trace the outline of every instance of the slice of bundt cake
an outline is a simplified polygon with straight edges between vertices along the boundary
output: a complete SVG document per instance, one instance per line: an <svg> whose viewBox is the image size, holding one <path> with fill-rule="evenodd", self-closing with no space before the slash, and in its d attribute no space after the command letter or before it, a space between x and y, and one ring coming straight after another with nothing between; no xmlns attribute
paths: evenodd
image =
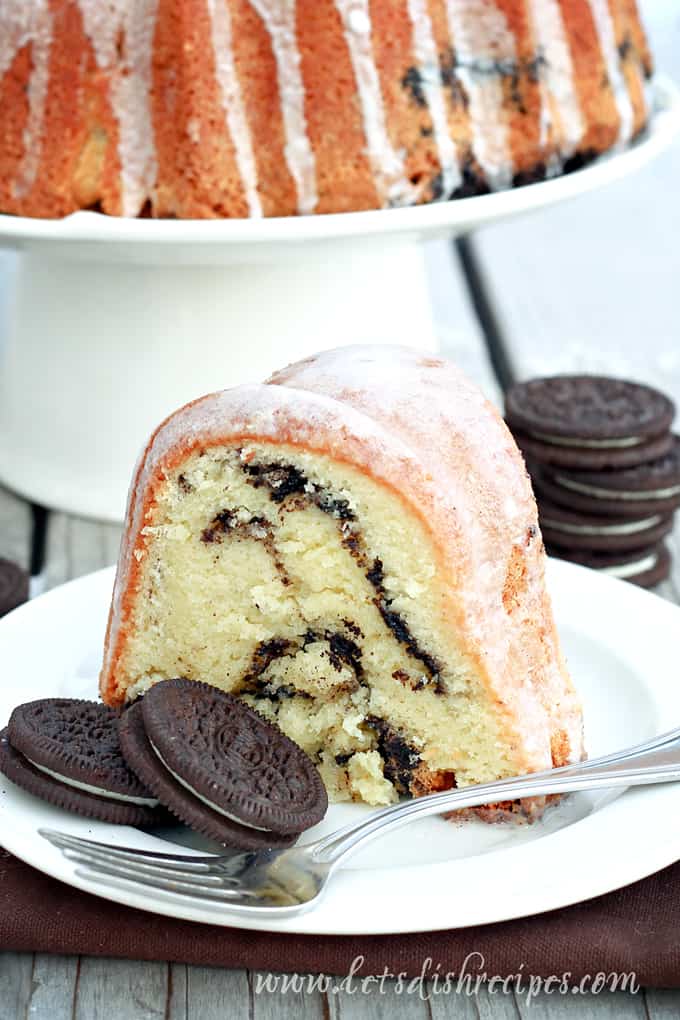
<svg viewBox="0 0 680 1020"><path fill-rule="evenodd" d="M565 764L583 756L580 707L564 665L544 581L545 556L531 487L518 449L496 411L452 364L402 348L355 346L321 354L278 373L267 384L243 386L205 397L181 409L158 428L144 452L132 485L101 674L101 696L112 706L136 698L158 680L178 676L205 681L239 695L280 727L317 760L331 797L386 804L403 791L412 795Z"/></svg>

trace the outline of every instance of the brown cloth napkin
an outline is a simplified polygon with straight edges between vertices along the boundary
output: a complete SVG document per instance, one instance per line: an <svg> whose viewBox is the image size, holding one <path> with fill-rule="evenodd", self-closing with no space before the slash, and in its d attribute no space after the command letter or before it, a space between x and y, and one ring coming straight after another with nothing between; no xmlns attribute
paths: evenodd
<svg viewBox="0 0 680 1020"><path fill-rule="evenodd" d="M402 973L417 978L426 967L431 977L439 965L439 972L504 977L511 975L560 976L569 971L574 982L599 972L634 973L639 986L680 987L680 862L626 888L578 905L534 917L466 929L391 936L313 936L263 933L187 922L128 908L81 892L40 873L0 849L0 951L6 950L124 957L276 972L377 975ZM357 958L364 958L358 970Z"/></svg>

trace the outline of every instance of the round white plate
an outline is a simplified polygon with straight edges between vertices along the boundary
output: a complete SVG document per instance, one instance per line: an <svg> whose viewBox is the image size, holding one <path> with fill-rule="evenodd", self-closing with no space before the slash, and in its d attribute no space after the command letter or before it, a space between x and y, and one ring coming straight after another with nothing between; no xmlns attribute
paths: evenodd
<svg viewBox="0 0 680 1020"><path fill-rule="evenodd" d="M360 239L379 243L387 238L413 241L457 235L499 220L537 210L609 184L644 166L670 144L680 128L680 89L668 78L658 75L650 87L651 116L648 127L630 147L611 152L578 171L534 184L497 193L413 207L315 216L251 219L197 220L161 220L112 217L85 211L55 220L0 215L0 246L95 260L152 263L243 263L247 261L278 261L308 256L310 249Z"/></svg>
<svg viewBox="0 0 680 1020"><path fill-rule="evenodd" d="M534 826L488 825L476 821L454 824L436 818L418 822L370 845L335 876L324 900L310 912L282 921L244 919L226 911L220 916L170 895L100 888L75 875L75 867L37 833L44 827L125 845L169 849L165 838L79 818L40 802L0 776L0 840L5 848L31 865L67 883L135 907L190 920L277 931L343 934L393 933L469 926L542 912L601 894L650 874L680 857L680 815L675 784L613 793L573 795ZM570 668L585 705L587 747L591 756L612 751L680 725L680 686L677 680L677 636L680 631L680 609L631 585L555 560L549 566L550 586ZM6 720L15 704L46 696L96 696L96 680L113 576L110 569L76 580L16 610L0 622L0 655L4 677L0 688L0 721ZM331 807L324 823L311 834L330 830L371 809L352 805ZM169 830L164 836L195 847L186 829Z"/></svg>

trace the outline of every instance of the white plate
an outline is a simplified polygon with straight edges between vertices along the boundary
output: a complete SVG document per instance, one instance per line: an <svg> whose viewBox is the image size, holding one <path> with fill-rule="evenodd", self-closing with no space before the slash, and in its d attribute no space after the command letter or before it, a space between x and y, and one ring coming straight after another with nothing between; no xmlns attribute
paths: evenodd
<svg viewBox="0 0 680 1020"><path fill-rule="evenodd" d="M51 253L90 260L186 263L264 261L279 261L307 255L311 246L319 248L357 239L380 241L386 238L416 240L454 236L497 221L549 206L612 183L643 166L669 146L680 129L680 91L671 79L658 74L650 88L651 117L647 128L630 147L608 153L576 172L522 187L485 195L412 207L338 214L255 219L194 220L164 220L112 217L90 212L78 212L62 219L52 220L0 215L0 246L22 249L38 248L42 254Z"/></svg>
<svg viewBox="0 0 680 1020"><path fill-rule="evenodd" d="M245 920L227 912L216 922L229 926L309 933L359 934L404 932L476 925L545 911L604 893L647 875L680 858L680 814L675 784L623 792L573 796L534 826L486 825L476 821L455 825L436 818L416 823L373 844L335 876L325 900L310 912L281 922ZM587 746L591 755L614 751L680 724L680 685L677 678L680 609L631 585L555 560L548 569L557 618L571 668L585 705ZM22 607L0 621L0 657L4 675L0 691L0 720L6 720L15 704L46 696L94 696L113 573L109 568L65 585ZM35 867L67 883L97 894L100 890L74 874L74 867L37 833L46 826L101 840L150 848L168 847L166 841L134 830L82 819L45 804L0 777L0 841L9 851ZM170 895L101 889L102 896L133 906L179 918L216 923L215 916ZM332 807L319 831L327 831L370 809L354 805ZM176 829L171 836L187 843L187 830Z"/></svg>

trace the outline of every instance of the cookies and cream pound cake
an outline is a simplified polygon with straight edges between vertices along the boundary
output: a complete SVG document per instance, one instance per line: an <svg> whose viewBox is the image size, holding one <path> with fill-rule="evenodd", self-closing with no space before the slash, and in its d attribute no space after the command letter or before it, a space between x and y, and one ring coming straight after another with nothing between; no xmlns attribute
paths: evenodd
<svg viewBox="0 0 680 1020"><path fill-rule="evenodd" d="M319 354L276 374L267 384L242 386L203 398L179 410L158 428L143 454L132 485L101 674L101 692L106 704L119 705L137 698L159 680L178 676L206 682L236 694L273 721L317 761L331 799L389 803L401 793L418 794L565 764L583 757L581 709L563 662L544 579L545 556L531 487L519 452L498 413L451 363L404 348L356 346Z"/></svg>
<svg viewBox="0 0 680 1020"><path fill-rule="evenodd" d="M0 212L33 217L59 217L84 208L113 215L191 218L253 217L340 212L419 204L510 188L573 169L606 151L627 145L644 127L651 113L646 88L653 66L636 0L114 0L2 0L0 7Z"/></svg>

